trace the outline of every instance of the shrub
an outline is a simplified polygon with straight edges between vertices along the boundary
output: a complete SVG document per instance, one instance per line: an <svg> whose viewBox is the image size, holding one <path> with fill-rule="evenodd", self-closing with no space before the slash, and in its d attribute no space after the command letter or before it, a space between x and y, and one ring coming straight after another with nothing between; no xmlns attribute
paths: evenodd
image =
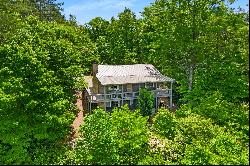
<svg viewBox="0 0 250 166"><path fill-rule="evenodd" d="M82 138L78 140L77 144L76 153L76 163L79 164L137 164L144 156L147 150L148 146L148 137L147 118L140 115L139 110L137 110L134 112L129 111L128 107L126 106L120 108L115 108L111 114L111 115L107 113L100 109L94 110L92 114L85 117L83 126L81 128Z"/></svg>
<svg viewBox="0 0 250 166"><path fill-rule="evenodd" d="M176 127L177 121L176 123L175 117L173 113L169 112L169 110L165 109L159 109L157 114L156 115L153 120L154 121L153 128L155 132L161 135L170 139L174 139L173 138L175 134Z"/></svg>
<svg viewBox="0 0 250 166"><path fill-rule="evenodd" d="M152 93L153 92L151 92L144 88L141 88L139 91L139 98L138 96L139 104L139 109L141 110L141 114L144 116L151 116L153 112L152 113L154 106L154 97Z"/></svg>

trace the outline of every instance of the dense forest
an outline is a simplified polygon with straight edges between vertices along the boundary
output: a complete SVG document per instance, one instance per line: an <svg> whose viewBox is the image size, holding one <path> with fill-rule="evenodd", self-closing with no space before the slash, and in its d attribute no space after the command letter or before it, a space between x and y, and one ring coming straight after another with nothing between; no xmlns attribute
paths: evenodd
<svg viewBox="0 0 250 166"><path fill-rule="evenodd" d="M67 20L62 13L63 5L55 0L0 0L0 164L141 164L182 164L186 165L201 164L216 164L249 165L249 12L242 9L235 11L227 5L235 0L158 0L143 9L141 18L137 19L134 12L127 8L109 21L98 16L84 25L79 25L72 14ZM93 61L102 64L152 64L162 73L175 79L174 90L174 103L179 107L175 112L162 108L155 115L143 114L143 108L139 107L135 110L129 110L126 105L120 108L115 108L111 114L99 108L84 117L84 122L80 130L80 136L77 140L76 145L72 147L68 142L71 131L70 127L78 111L74 104L77 98L75 91L84 89L86 85L80 76L90 74ZM152 124L147 120L152 117Z"/></svg>

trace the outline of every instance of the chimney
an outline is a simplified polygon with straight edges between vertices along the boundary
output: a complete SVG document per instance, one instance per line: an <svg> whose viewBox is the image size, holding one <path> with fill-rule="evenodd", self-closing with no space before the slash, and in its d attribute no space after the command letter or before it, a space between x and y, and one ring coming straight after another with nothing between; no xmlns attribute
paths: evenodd
<svg viewBox="0 0 250 166"><path fill-rule="evenodd" d="M96 75L98 71L98 65L95 61L92 65L92 75L95 76L96 76Z"/></svg>

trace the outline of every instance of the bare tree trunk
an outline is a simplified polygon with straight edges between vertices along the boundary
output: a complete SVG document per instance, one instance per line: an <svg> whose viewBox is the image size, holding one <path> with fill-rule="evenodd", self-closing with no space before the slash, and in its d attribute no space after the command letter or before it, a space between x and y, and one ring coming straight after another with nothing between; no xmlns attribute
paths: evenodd
<svg viewBox="0 0 250 166"><path fill-rule="evenodd" d="M196 66L196 49L194 47L196 43L197 36L196 27L196 11L195 4L196 6L195 2L192 6L192 34L193 46L191 52L191 63L189 69L188 84L188 88L191 92L193 85L194 70Z"/></svg>

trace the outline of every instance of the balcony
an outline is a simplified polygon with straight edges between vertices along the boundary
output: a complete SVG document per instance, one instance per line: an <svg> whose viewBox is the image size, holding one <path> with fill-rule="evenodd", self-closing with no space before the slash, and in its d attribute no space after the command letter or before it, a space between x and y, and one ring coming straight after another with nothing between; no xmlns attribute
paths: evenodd
<svg viewBox="0 0 250 166"><path fill-rule="evenodd" d="M89 93L88 95L88 99L92 101L90 102L104 102L115 101L119 101L123 99L124 100L130 100L137 99L139 95L139 92L128 92L120 93L120 92L118 93L100 94L93 94ZM158 89L156 90L152 90L152 93L153 91L155 97L169 97L171 94L171 89Z"/></svg>
<svg viewBox="0 0 250 166"><path fill-rule="evenodd" d="M155 96L160 97L167 97L171 96L172 92L172 90L170 89L158 89L153 91L155 94Z"/></svg>

